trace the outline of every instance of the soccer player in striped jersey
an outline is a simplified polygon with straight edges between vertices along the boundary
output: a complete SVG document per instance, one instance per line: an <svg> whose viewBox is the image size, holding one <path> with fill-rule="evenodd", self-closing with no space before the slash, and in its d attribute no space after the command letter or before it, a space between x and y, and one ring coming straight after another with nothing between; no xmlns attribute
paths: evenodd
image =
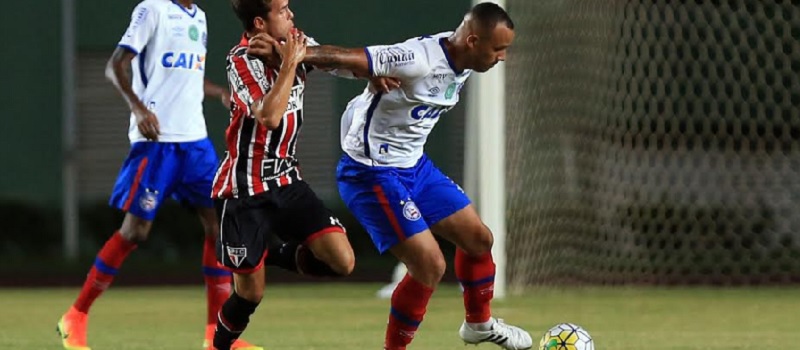
<svg viewBox="0 0 800 350"><path fill-rule="evenodd" d="M233 93L230 125L226 131L227 153L216 174L212 196L217 199L221 225L217 258L234 273L235 290L220 311L213 344L216 350L228 350L248 325L250 316L262 300L265 283L263 265L274 265L306 275L335 277L349 275L354 268L355 258L343 226L303 179L295 153L299 133L303 124L304 96L307 75L315 68L302 62L307 46L317 44L295 28L288 0L232 0L233 7L245 30L240 42L230 52L227 59L228 82ZM270 40L271 54L259 58L248 54L249 40L259 34ZM276 240L284 243L277 249L270 249ZM339 76L353 77L345 72L333 72ZM281 44L271 38L281 39Z"/></svg>
<svg viewBox="0 0 800 350"><path fill-rule="evenodd" d="M218 160L215 150L207 135L202 103L204 95L220 98L227 107L230 100L227 90L211 83L204 78L207 37L206 14L191 0L143 0L134 9L130 23L106 67L106 75L120 92L131 109L129 135L131 150L121 169L110 200L111 205L126 212L122 225L100 250L76 301L59 321L58 326L64 348L72 350L87 350L86 334L89 308L110 284L128 254L147 238L159 207L165 200L172 197L196 209L205 232L203 271L206 285L208 310L205 337L206 343L212 338L218 311L231 292L231 274L216 261L215 247L219 224L213 201L209 197ZM241 350L262 349L240 340L233 348ZM133 72L132 78L127 72L131 67Z"/></svg>
<svg viewBox="0 0 800 350"><path fill-rule="evenodd" d="M410 271L394 290L384 346L388 350L406 349L423 319L429 299L445 271L444 259L433 233L456 244L455 272L464 289L465 319L458 333L467 344L491 342L510 350L529 349L534 345L529 333L493 317L490 306L492 298L495 267L491 253L493 238L491 231L484 225L464 192L426 157L423 150L428 135L439 119L459 101L459 93L472 71L485 72L504 59L515 35L513 22L504 9L493 3L482 3L471 8L456 31L418 37L393 45L370 46L365 49L348 49L331 46L309 47L304 62L323 68L347 69L357 76L388 76L400 79L400 88L385 94L368 89L350 101L342 117L341 142L345 153L336 169L341 198L368 232L380 252L391 251ZM250 51L258 56L260 47L270 46L267 41L253 40Z"/></svg>

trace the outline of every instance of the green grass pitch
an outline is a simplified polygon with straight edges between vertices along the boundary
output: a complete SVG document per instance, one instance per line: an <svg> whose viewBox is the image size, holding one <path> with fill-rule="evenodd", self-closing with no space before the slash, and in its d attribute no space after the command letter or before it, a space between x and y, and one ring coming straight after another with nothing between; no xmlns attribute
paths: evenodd
<svg viewBox="0 0 800 350"><path fill-rule="evenodd" d="M522 295L494 303L494 314L530 331L536 340L550 326L559 322L572 322L582 325L594 336L597 350L665 350L800 349L800 288L724 289L696 288L638 288L590 288L534 289ZM389 302L372 297L378 284L305 284L270 286L245 335L246 339L272 350L340 350L381 349ZM93 307L89 332L89 341L94 350L177 349L200 349L205 315L204 288L194 287L134 288L111 288ZM0 289L0 349L60 349L60 341L54 330L58 318L76 295L78 289ZM456 334L463 316L462 300L455 285L442 285L430 303L427 316L410 349L466 349ZM485 344L477 349L496 349L495 345Z"/></svg>

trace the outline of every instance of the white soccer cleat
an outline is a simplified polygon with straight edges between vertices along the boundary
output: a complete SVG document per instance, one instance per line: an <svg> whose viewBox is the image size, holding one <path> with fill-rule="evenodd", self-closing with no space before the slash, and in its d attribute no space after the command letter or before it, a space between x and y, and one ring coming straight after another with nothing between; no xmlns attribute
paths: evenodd
<svg viewBox="0 0 800 350"><path fill-rule="evenodd" d="M509 350L524 350L533 348L533 340L529 333L518 327L511 325L505 324L502 319L491 318L493 323L490 330L486 331L481 331L473 330L465 321L462 325L458 333L465 343L478 345L477 344L486 342L490 342L498 345L504 349Z"/></svg>

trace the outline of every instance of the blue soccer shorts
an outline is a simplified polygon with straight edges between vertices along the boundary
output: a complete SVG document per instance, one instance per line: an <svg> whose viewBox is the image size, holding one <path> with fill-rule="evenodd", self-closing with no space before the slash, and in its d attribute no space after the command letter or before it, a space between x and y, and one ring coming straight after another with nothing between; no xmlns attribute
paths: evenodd
<svg viewBox="0 0 800 350"><path fill-rule="evenodd" d="M187 205L194 207L213 208L214 204L210 197L214 178L219 161L212 143L208 138L199 141L170 143L164 142L137 142L133 144L116 181L110 200L110 205L146 220L152 221L155 217L158 209L165 199L171 197Z"/></svg>
<svg viewBox="0 0 800 350"><path fill-rule="evenodd" d="M412 168L377 167L364 165L344 154L337 167L337 179L340 195L349 209L370 235L379 252L383 253L400 242L426 230L431 226L471 204L470 200L459 186L439 170L427 156L423 156Z"/></svg>

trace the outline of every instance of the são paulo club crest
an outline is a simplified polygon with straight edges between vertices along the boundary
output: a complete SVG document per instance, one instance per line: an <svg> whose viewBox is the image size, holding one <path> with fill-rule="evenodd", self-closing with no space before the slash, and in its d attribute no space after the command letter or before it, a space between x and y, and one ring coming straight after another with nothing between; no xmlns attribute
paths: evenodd
<svg viewBox="0 0 800 350"><path fill-rule="evenodd" d="M226 248L229 259L238 269L247 256L247 247L234 247L226 246Z"/></svg>

